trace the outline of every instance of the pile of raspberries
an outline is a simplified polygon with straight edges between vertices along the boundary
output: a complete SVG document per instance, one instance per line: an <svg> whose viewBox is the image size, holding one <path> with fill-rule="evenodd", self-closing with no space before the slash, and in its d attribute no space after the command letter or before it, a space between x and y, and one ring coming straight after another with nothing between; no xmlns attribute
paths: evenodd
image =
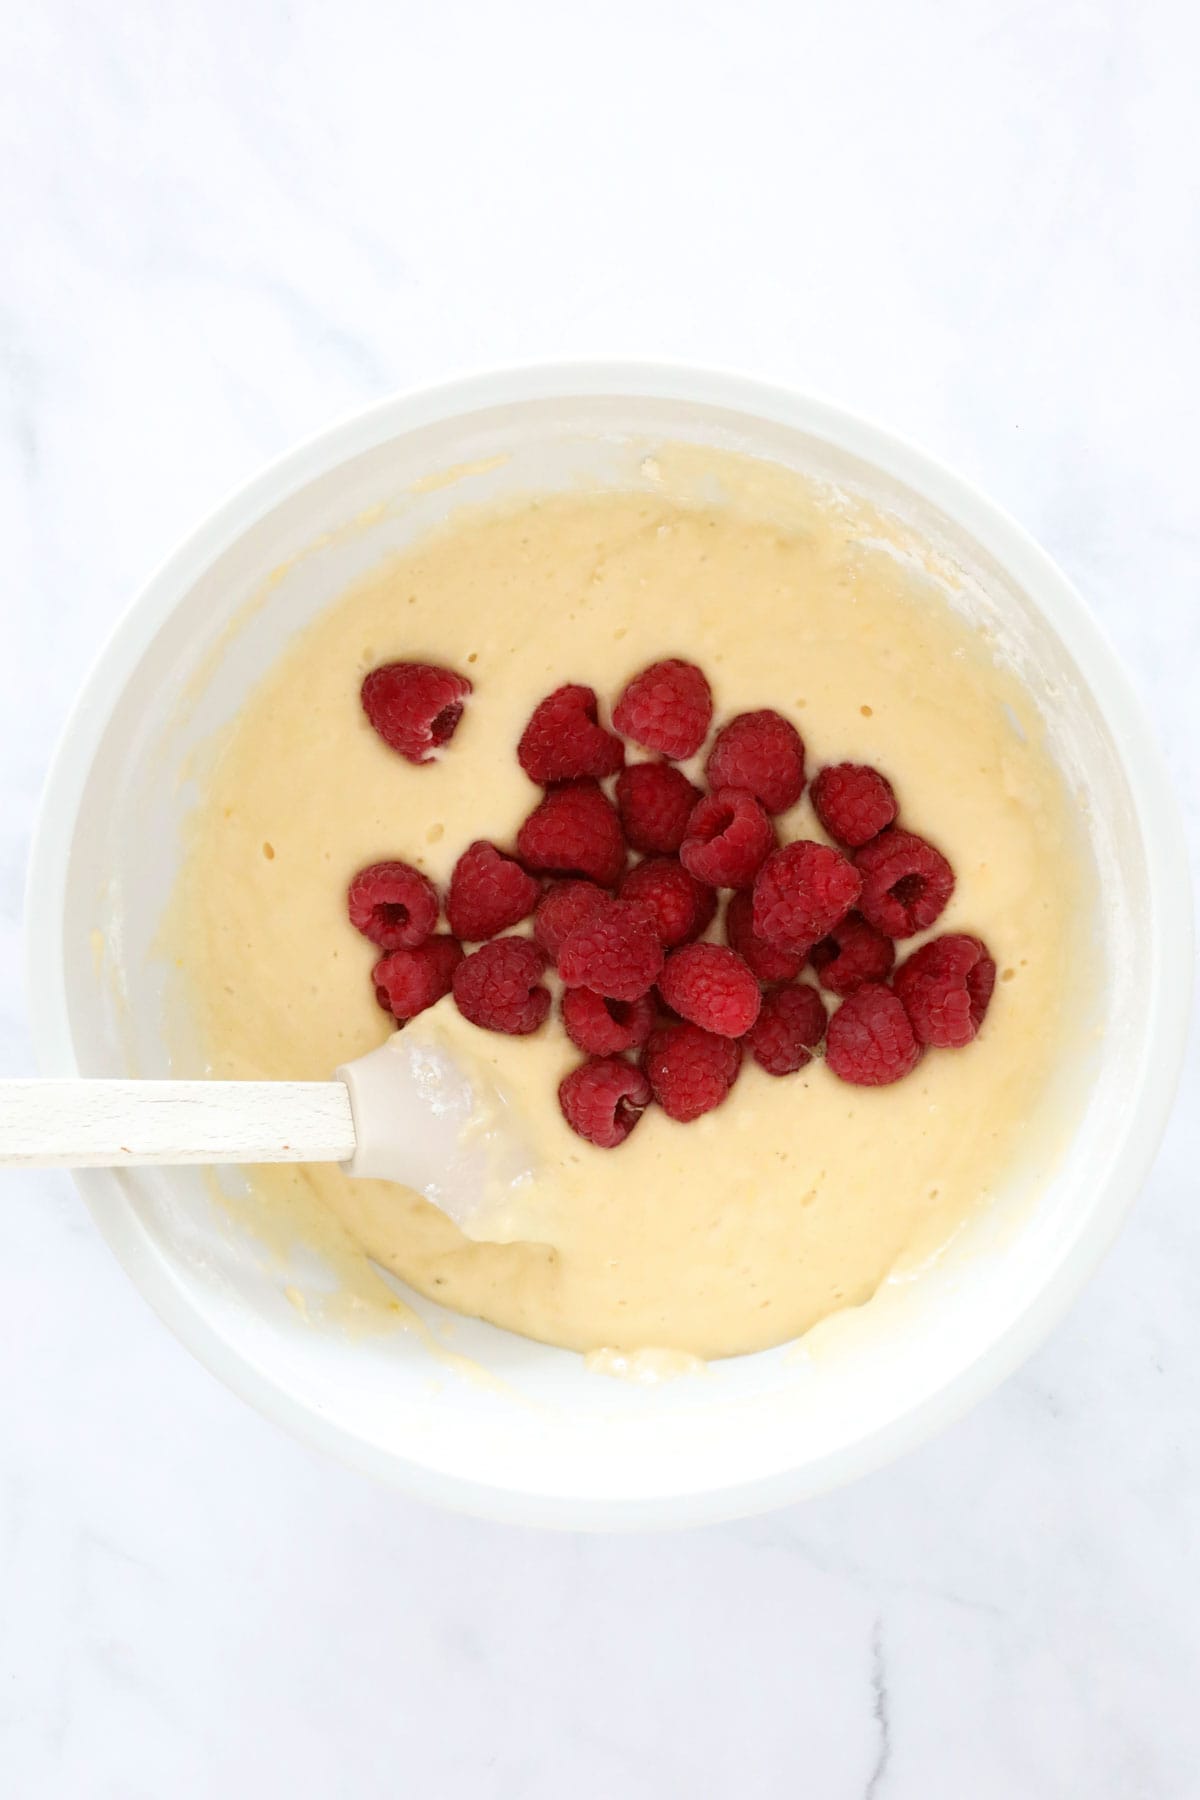
<svg viewBox="0 0 1200 1800"><path fill-rule="evenodd" d="M708 737L714 708L709 683L697 665L674 659L653 664L628 682L605 728L591 687L562 685L538 705L517 743L520 766L543 792L508 849L476 840L457 859L444 900L426 875L400 860L373 864L355 876L348 893L349 920L384 953L371 974L379 1003L401 1025L451 992L461 1013L478 1027L519 1036L542 1029L553 1006L546 972L558 971L562 1027L584 1057L558 1088L562 1113L579 1136L604 1149L622 1144L652 1102L678 1122L692 1121L721 1104L732 1090L747 1052L773 1077L803 1069L823 1042L826 1066L844 1081L873 1088L912 1072L926 1049L966 1046L980 1029L995 982L995 963L978 937L955 933L928 940L896 968L896 942L931 928L955 888L951 865L932 844L902 826L890 781L870 766L842 762L819 769L808 792L830 844L804 838L780 844L775 818L795 806L805 787L805 747L793 724L773 709L741 713L716 732L703 765L703 791L677 765L698 756ZM362 703L372 725L389 746L414 763L429 763L453 735L472 690L470 680L448 669L397 661L372 670L362 685ZM703 940L724 897L723 943ZM658 759L626 763L627 741Z"/></svg>

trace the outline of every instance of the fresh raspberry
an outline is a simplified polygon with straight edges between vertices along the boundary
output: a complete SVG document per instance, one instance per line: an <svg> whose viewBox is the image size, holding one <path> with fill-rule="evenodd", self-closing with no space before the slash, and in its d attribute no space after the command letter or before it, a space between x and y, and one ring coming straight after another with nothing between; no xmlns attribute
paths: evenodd
<svg viewBox="0 0 1200 1800"><path fill-rule="evenodd" d="M858 849L896 820L898 808L894 792L886 777L868 765L844 763L824 767L813 780L810 793L820 823L828 834L843 846Z"/></svg>
<svg viewBox="0 0 1200 1800"><path fill-rule="evenodd" d="M637 1000L653 986L663 965L663 951L653 919L645 907L620 899L576 929L562 946L557 964L566 987L588 987L608 998L625 1001Z"/></svg>
<svg viewBox="0 0 1200 1800"><path fill-rule="evenodd" d="M704 934L715 913L717 901L713 890L697 880L672 856L648 859L636 865L625 877L619 890L621 898L641 904L652 916L664 949L672 949Z"/></svg>
<svg viewBox="0 0 1200 1800"><path fill-rule="evenodd" d="M652 665L630 680L613 711L613 723L618 732L647 749L679 762L698 752L709 730L713 709L712 694L706 677L696 665L673 658Z"/></svg>
<svg viewBox="0 0 1200 1800"><path fill-rule="evenodd" d="M429 938L417 948L396 950L380 959L371 972L378 1002L382 1008L403 1023L432 1006L451 990L453 976L464 955L456 939L442 934Z"/></svg>
<svg viewBox="0 0 1200 1800"><path fill-rule="evenodd" d="M742 1046L737 1040L716 1035L687 1022L663 1026L651 1034L641 1062L656 1101L673 1120L688 1123L723 1103L733 1086L741 1066Z"/></svg>
<svg viewBox="0 0 1200 1800"><path fill-rule="evenodd" d="M485 840L477 840L458 859L452 874L446 904L447 919L455 936L467 941L478 941L491 938L515 925L534 909L540 894L540 884L513 859Z"/></svg>
<svg viewBox="0 0 1200 1800"><path fill-rule="evenodd" d="M776 947L757 935L753 928L753 899L751 891L742 890L731 895L726 908L724 925L727 942L748 966L759 982L768 983L793 981L806 961L804 952Z"/></svg>
<svg viewBox="0 0 1200 1800"><path fill-rule="evenodd" d="M680 853L680 861L693 876L713 887L749 888L777 840L773 824L754 796L736 789L723 789L702 799L692 812Z"/></svg>
<svg viewBox="0 0 1200 1800"><path fill-rule="evenodd" d="M347 900L350 922L365 936L385 951L416 948L428 938L437 922L439 902L433 883L421 872L401 861L388 861L370 865L359 872L350 883Z"/></svg>
<svg viewBox="0 0 1200 1800"><path fill-rule="evenodd" d="M612 904L612 896L592 882L580 879L552 882L537 907L533 922L533 935L552 962L556 964L563 944L576 928Z"/></svg>
<svg viewBox="0 0 1200 1800"><path fill-rule="evenodd" d="M752 921L755 933L776 946L806 953L837 925L859 898L860 878L856 869L839 851L810 840L797 840L775 851L765 862L754 886Z"/></svg>
<svg viewBox="0 0 1200 1800"><path fill-rule="evenodd" d="M627 842L632 849L647 855L674 855L683 841L689 816L702 794L676 767L666 763L641 762L625 768L616 782L616 800Z"/></svg>
<svg viewBox="0 0 1200 1800"><path fill-rule="evenodd" d="M759 1016L748 1036L747 1043L756 1061L769 1075L782 1076L796 1072L810 1062L812 1051L826 1031L826 1009L817 990L806 982L777 987L765 996Z"/></svg>
<svg viewBox="0 0 1200 1800"><path fill-rule="evenodd" d="M624 765L624 746L619 738L599 725L597 697L590 687L570 683L557 689L536 707L518 743L518 761L531 780L544 786L585 777L602 778L614 774Z"/></svg>
<svg viewBox="0 0 1200 1800"><path fill-rule="evenodd" d="M810 961L822 986L832 994L844 998L865 984L885 981L895 962L895 948L893 940L878 932L864 920L859 912L853 910L811 950Z"/></svg>
<svg viewBox="0 0 1200 1800"><path fill-rule="evenodd" d="M626 849L618 815L595 781L580 780L551 790L523 823L516 843L521 861L533 872L583 876L605 887L615 886L625 866Z"/></svg>
<svg viewBox="0 0 1200 1800"><path fill-rule="evenodd" d="M929 928L939 917L954 890L955 878L948 860L933 846L912 832L892 827L857 851L854 860L863 882L859 909L870 924L892 938L905 937Z"/></svg>
<svg viewBox="0 0 1200 1800"><path fill-rule="evenodd" d="M657 983L663 1003L681 1017L717 1035L739 1039L752 1027L759 1014L762 1000L759 984L743 960L727 947L709 943L692 943L674 952L667 960Z"/></svg>
<svg viewBox="0 0 1200 1800"><path fill-rule="evenodd" d="M996 965L980 939L964 934L948 934L927 942L898 968L893 984L920 1043L939 1048L963 1047L974 1039L984 1019L995 983Z"/></svg>
<svg viewBox="0 0 1200 1800"><path fill-rule="evenodd" d="M803 790L805 775L805 751L803 741L793 725L776 711L768 709L738 715L718 733L705 765L709 789L736 788L753 794L770 814L782 813L797 803Z"/></svg>
<svg viewBox="0 0 1200 1800"><path fill-rule="evenodd" d="M561 1109L568 1124L579 1135L600 1148L615 1148L624 1142L634 1128L651 1099L650 1083L641 1071L616 1057L605 1057L580 1064L561 1081L558 1092Z"/></svg>
<svg viewBox="0 0 1200 1800"><path fill-rule="evenodd" d="M380 666L368 673L361 686L361 702L371 724L388 745L414 764L422 764L433 760L432 753L449 741L457 727L473 684L465 677L447 668L415 663L395 662Z"/></svg>
<svg viewBox="0 0 1200 1800"><path fill-rule="evenodd" d="M545 1019L550 1007L550 993L540 981L547 962L543 950L528 938L514 936L493 939L465 958L454 971L453 992L458 1009L470 1022L482 1028L513 1035L526 1035L537 1030Z"/></svg>
<svg viewBox="0 0 1200 1800"><path fill-rule="evenodd" d="M649 1035L655 1021L655 1004L649 992L632 1001L620 1001L609 999L588 988L566 988L562 1000L562 1018L567 1034L578 1048L591 1055L612 1055L642 1047Z"/></svg>
<svg viewBox="0 0 1200 1800"><path fill-rule="evenodd" d="M835 1075L846 1082L871 1087L890 1084L911 1072L923 1053L899 997L884 984L867 984L843 1001L830 1019L826 1034L825 1061Z"/></svg>

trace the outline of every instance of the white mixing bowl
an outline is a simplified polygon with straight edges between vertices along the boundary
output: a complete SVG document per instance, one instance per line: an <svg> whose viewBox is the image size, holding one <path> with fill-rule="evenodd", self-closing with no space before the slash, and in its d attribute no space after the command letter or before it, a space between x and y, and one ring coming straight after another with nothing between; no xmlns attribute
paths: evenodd
<svg viewBox="0 0 1200 1800"><path fill-rule="evenodd" d="M1082 806L1103 889L1099 1053L1072 1074L1089 1088L1066 1152L1037 1196L1016 1190L927 1274L805 1340L651 1388L587 1372L580 1358L458 1319L452 1347L486 1374L448 1367L410 1333L357 1334L307 1323L283 1294L287 1278L190 1171L92 1172L77 1178L102 1233L163 1320L229 1386L306 1440L429 1499L516 1521L603 1527L696 1522L769 1508L848 1480L915 1444L985 1394L1041 1341L1096 1264L1145 1175L1165 1120L1183 1046L1190 934L1188 892L1178 821L1156 749L1122 672L1088 612L1055 567L1016 525L955 476L879 429L829 406L735 377L669 367L589 364L499 372L389 401L339 425L278 462L227 503L153 577L113 637L71 718L48 784L30 875L30 994L44 1074L167 1074L164 969L152 946L176 868L189 790L178 778L186 755L231 716L291 633L359 574L464 501L619 477L633 443L684 440L747 451L859 490L916 526L956 566L1000 643L1023 667ZM469 472L448 488L427 478L464 464ZM415 1300L436 1333L446 1316Z"/></svg>

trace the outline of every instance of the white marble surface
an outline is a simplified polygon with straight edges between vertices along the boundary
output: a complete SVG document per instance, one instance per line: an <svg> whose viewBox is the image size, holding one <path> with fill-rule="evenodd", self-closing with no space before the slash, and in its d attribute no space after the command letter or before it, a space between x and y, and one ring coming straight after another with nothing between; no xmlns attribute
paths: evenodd
<svg viewBox="0 0 1200 1800"><path fill-rule="evenodd" d="M142 576L219 496L299 436L387 390L474 363L594 350L657 353L747 366L871 410L979 480L1042 537L1102 616L1154 712L1199 836L1195 701L1200 653L1196 438L1200 301L1194 89L1200 34L1192 0L869 0L744 0L732 9L632 0L603 5L225 0L174 8L137 0L99 9L46 0L8 16L0 64L0 540L4 559L0 709L0 1069L29 1068L19 938L28 833L51 745L89 660ZM118 1270L62 1177L7 1179L0 1206L0 1792L16 1800L428 1794L518 1800L783 1800L1169 1800L1200 1794L1200 1222L1200 1122L1178 1113L1144 1197L1101 1275L1033 1363L962 1424L902 1464L835 1497L755 1522L660 1539L554 1538L437 1515L319 1459L246 1411L168 1337Z"/></svg>

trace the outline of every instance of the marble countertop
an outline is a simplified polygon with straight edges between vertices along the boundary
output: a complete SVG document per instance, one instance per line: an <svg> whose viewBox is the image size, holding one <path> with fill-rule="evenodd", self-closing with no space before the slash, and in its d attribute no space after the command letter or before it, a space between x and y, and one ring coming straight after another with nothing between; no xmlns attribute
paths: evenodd
<svg viewBox="0 0 1200 1800"><path fill-rule="evenodd" d="M1194 83L1200 28L1189 0L1019 5L1009 0L861 0L840 7L748 0L733 10L625 0L601 7L241 0L175 9L135 0L104 10L48 0L10 22L0 70L0 534L5 560L0 718L0 1068L31 1069L20 948L23 873L34 810L51 748L89 661L147 570L228 490L300 436L386 391L480 363L605 350L739 365L866 409L974 477L1041 537L1102 617L1155 718L1200 842L1195 692L1200 665L1196 434L1200 387ZM784 1800L1182 1800L1200 1793L1200 1114L1177 1111L1152 1178L1114 1253L1049 1344L995 1396L933 1444L842 1494L755 1521L662 1538L553 1537L442 1516L316 1457L247 1410L183 1352L121 1274L62 1176L8 1177L0 1201L0 1788L15 1800L427 1794L509 1800Z"/></svg>

